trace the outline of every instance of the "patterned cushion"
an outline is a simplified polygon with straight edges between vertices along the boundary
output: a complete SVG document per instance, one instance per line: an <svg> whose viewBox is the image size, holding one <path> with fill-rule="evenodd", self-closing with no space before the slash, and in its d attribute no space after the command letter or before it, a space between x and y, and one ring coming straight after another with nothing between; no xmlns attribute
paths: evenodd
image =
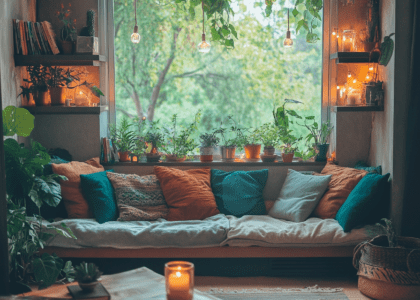
<svg viewBox="0 0 420 300"><path fill-rule="evenodd" d="M148 221L155 220L159 218L163 218L168 214L168 209L158 180L155 175L151 175L141 176L133 174L126 174L112 173L108 172L107 175L111 183L114 188L119 210L119 216L118 221Z"/></svg>

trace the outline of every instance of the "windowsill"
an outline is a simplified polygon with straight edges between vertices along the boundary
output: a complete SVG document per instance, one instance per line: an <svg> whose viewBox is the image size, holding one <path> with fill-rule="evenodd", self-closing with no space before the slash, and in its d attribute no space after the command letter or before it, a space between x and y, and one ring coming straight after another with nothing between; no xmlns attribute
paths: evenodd
<svg viewBox="0 0 420 300"><path fill-rule="evenodd" d="M268 166L324 166L327 162L304 162L294 161L290 163L278 162L261 162L263 161L255 162L229 162L215 161L211 162L189 161L184 162L159 162L155 163L141 162L119 162L111 164L107 163L102 163L103 166L127 166L131 167L146 166L152 166L156 165L163 166L237 166L235 167L244 166L253 166L257 167Z"/></svg>

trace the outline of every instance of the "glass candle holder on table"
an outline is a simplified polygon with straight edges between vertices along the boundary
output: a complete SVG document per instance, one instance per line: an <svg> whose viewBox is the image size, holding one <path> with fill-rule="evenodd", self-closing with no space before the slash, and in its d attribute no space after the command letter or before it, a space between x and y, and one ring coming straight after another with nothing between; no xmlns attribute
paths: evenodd
<svg viewBox="0 0 420 300"><path fill-rule="evenodd" d="M194 282L194 266L192 263L183 261L173 261L165 264L165 282L166 288L167 300L193 300Z"/></svg>
<svg viewBox="0 0 420 300"><path fill-rule="evenodd" d="M353 30L344 30L342 36L342 52L355 52L357 51L356 42L356 32Z"/></svg>

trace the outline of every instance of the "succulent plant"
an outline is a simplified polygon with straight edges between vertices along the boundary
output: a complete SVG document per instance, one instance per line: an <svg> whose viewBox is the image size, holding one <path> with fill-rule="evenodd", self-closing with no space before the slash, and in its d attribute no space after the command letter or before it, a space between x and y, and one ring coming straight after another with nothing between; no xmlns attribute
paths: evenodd
<svg viewBox="0 0 420 300"><path fill-rule="evenodd" d="M81 283L88 283L97 281L97 280L102 274L102 273L94 263L90 263L82 262L79 266L75 266L75 280Z"/></svg>

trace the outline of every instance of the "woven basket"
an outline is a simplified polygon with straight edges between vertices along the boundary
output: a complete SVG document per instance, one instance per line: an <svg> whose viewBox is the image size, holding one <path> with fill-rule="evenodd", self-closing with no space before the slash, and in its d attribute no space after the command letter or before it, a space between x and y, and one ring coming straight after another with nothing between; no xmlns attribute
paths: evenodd
<svg viewBox="0 0 420 300"><path fill-rule="evenodd" d="M358 287L363 294L369 297L380 300L403 299L420 299L420 239L407 237L397 237L399 247L395 248L388 247L388 240L386 235L380 235L369 241L360 243L354 250L353 263L354 267L358 269L359 281Z"/></svg>

